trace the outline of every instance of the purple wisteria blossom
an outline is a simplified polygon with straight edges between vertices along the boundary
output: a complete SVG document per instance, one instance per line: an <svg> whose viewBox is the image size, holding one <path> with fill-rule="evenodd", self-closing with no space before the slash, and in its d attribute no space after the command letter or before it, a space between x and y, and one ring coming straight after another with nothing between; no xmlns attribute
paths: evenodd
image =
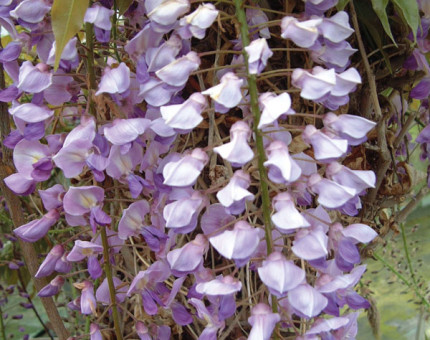
<svg viewBox="0 0 430 340"><path fill-rule="evenodd" d="M224 74L220 80L221 83L202 92L203 95L208 95L220 106L216 107L218 112L222 113L226 113L231 108L235 107L241 102L242 98L241 86L243 85L243 79L238 78L233 72L228 72Z"/></svg>
<svg viewBox="0 0 430 340"><path fill-rule="evenodd" d="M82 224L82 219L86 225L85 218L88 218L94 234L98 224L103 225L107 225L111 223L111 219L102 209L104 197L104 192L103 188L94 186L83 186L81 187L70 187L68 191L64 196L63 202L64 210L72 218L68 220L69 224L73 225L72 221L74 217L78 224L76 225Z"/></svg>
<svg viewBox="0 0 430 340"><path fill-rule="evenodd" d="M227 186L220 190L216 195L221 204L225 207L227 212L231 214L236 215L241 214L245 209L246 201L251 201L254 199L254 195L246 189L249 187L251 180L249 174L248 174L241 170L237 170L233 175L229 182Z"/></svg>
<svg viewBox="0 0 430 340"><path fill-rule="evenodd" d="M268 92L259 95L259 102L262 112L258 126L260 129L266 126L275 122L279 118L283 115L289 115L295 113L291 106L291 99L288 93L283 93L277 96L275 94Z"/></svg>
<svg viewBox="0 0 430 340"><path fill-rule="evenodd" d="M179 33L183 39L188 39L192 36L199 39L203 39L206 34L206 29L210 27L217 17L219 12L213 4L208 3L206 4L201 4L195 11L184 17L180 19L179 23L181 27Z"/></svg>
<svg viewBox="0 0 430 340"><path fill-rule="evenodd" d="M269 340L274 329L276 325L281 319L280 315L277 313L272 313L271 308L267 305L263 303L259 303L251 309L251 315L248 320L252 327L251 331L249 335L248 340Z"/></svg>
<svg viewBox="0 0 430 340"><path fill-rule="evenodd" d="M190 98L183 103L174 105L164 106L160 107L161 114L167 125L175 129L183 130L187 131L192 129L199 125L203 121L202 112L207 106L206 98L202 94L198 93L195 93L190 96Z"/></svg>
<svg viewBox="0 0 430 340"><path fill-rule="evenodd" d="M238 121L233 124L230 130L230 142L225 144L221 146L215 147L214 150L217 153L223 158L227 160L235 167L240 167L250 161L254 157L254 153L248 143L248 141L251 136L251 130L247 123L243 121Z"/></svg>
<svg viewBox="0 0 430 340"><path fill-rule="evenodd" d="M204 167L208 160L207 154L201 149L198 148L193 150L189 153L181 157L177 157L166 164L163 169L163 174L164 180L163 184L176 187L184 187L192 185L196 182L197 178Z"/></svg>
<svg viewBox="0 0 430 340"><path fill-rule="evenodd" d="M56 224L60 217L60 215L56 209L51 210L40 219L34 220L24 225L17 228L13 231L19 238L27 242L35 242L44 237L52 226Z"/></svg>
<svg viewBox="0 0 430 340"><path fill-rule="evenodd" d="M266 152L268 160L263 164L269 168L268 175L269 179L275 183L290 183L296 181L301 175L301 168L296 162L290 155L288 151L288 147L281 141L274 141L266 148Z"/></svg>
<svg viewBox="0 0 430 340"><path fill-rule="evenodd" d="M245 49L248 55L248 65L250 74L260 74L267 64L268 59L274 54L270 49L265 38L260 38L251 42L249 46L245 47Z"/></svg>
<svg viewBox="0 0 430 340"><path fill-rule="evenodd" d="M272 203L274 207L277 212L273 214L271 218L273 223L277 227L280 232L284 233L288 233L292 232L296 229L310 226L309 222L300 213L297 209L294 201L292 196L288 193L284 192L279 194L274 197Z"/></svg>
<svg viewBox="0 0 430 340"><path fill-rule="evenodd" d="M278 297L285 296L287 292L295 288L305 280L305 272L300 268L295 265L292 261L288 261L281 253L276 251L271 253L263 262L262 267L258 268L259 277L268 288L271 294L273 294Z"/></svg>
<svg viewBox="0 0 430 340"><path fill-rule="evenodd" d="M222 255L228 259L241 260L243 261L249 259L256 250L260 240L260 234L259 229L253 227L245 221L239 221L234 225L233 230L227 230L217 235L210 238L209 240L212 246Z"/></svg>

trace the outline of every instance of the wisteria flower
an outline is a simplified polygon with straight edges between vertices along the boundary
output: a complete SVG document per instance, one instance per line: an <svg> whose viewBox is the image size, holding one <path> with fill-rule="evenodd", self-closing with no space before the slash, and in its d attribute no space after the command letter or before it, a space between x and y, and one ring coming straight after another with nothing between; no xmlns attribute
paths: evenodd
<svg viewBox="0 0 430 340"><path fill-rule="evenodd" d="M40 63L35 66L29 61L25 61L20 68L19 78L19 82L17 86L20 90L31 93L38 93L44 90L50 86L52 82L52 74L49 70L48 65Z"/></svg>
<svg viewBox="0 0 430 340"><path fill-rule="evenodd" d="M328 238L322 226L318 226L312 229L308 228L304 229L300 229L296 234L293 244L292 250L295 255L305 260L309 261L324 258L328 255Z"/></svg>
<svg viewBox="0 0 430 340"><path fill-rule="evenodd" d="M104 73L101 79L98 91L95 94L96 96L102 93L110 93L112 94L117 93L121 94L128 90L130 86L130 70L126 64L122 62L119 66L115 68L111 68L107 67L105 68Z"/></svg>
<svg viewBox="0 0 430 340"><path fill-rule="evenodd" d="M95 243L87 241L76 240L74 246L71 251L67 256L67 260L71 262L77 262L81 261L87 257L88 270L92 278L96 279L101 276L102 270L97 258L98 254L103 253L103 247Z"/></svg>
<svg viewBox="0 0 430 340"><path fill-rule="evenodd" d="M195 191L190 194L166 205L163 210L163 216L166 222L166 227L174 229L176 233L184 234L193 231L197 225L197 219L200 212L203 207L205 202L204 197L197 191Z"/></svg>
<svg viewBox="0 0 430 340"><path fill-rule="evenodd" d="M145 132L150 125L151 121L145 118L132 118L130 119L115 119L112 124L104 127L104 135L108 141L115 145L123 145L132 142Z"/></svg>
<svg viewBox="0 0 430 340"><path fill-rule="evenodd" d="M296 181L300 177L301 173L301 169L294 159L289 155L288 148L282 141L273 141L266 149L268 160L263 164L270 169L269 170L268 175L269 179L275 183L290 183Z"/></svg>
<svg viewBox="0 0 430 340"><path fill-rule="evenodd" d="M337 115L329 111L324 117L323 121L325 126L331 129L337 133L340 137L346 139L350 145L358 145L362 143L367 140L366 134L375 127L376 123L359 116L349 115L347 114Z"/></svg>
<svg viewBox="0 0 430 340"><path fill-rule="evenodd" d="M208 160L208 156L202 149L196 148L190 153L174 161L169 162L164 166L163 170L163 174L164 180L163 184L171 186L184 187L192 185L196 182L197 178L200 174Z"/></svg>
<svg viewBox="0 0 430 340"><path fill-rule="evenodd" d="M343 156L347 152L348 142L346 139L337 138L333 138L322 130L318 130L312 125L307 125L305 129L302 134L302 137L304 141L312 145L314 150L315 158L320 161L328 162Z"/></svg>
<svg viewBox="0 0 430 340"><path fill-rule="evenodd" d="M324 20L320 18L311 19L306 21L300 21L293 17L284 17L281 24L281 28L282 32L281 36L285 39L291 39L296 45L304 48L308 48L314 45L319 35L318 27Z"/></svg>
<svg viewBox="0 0 430 340"><path fill-rule="evenodd" d="M241 170L237 170L233 175L229 182L227 186L220 190L216 195L221 204L226 208L228 213L235 215L241 214L245 209L245 201L249 201L254 199L254 195L246 189L250 186L250 175Z"/></svg>
<svg viewBox="0 0 430 340"><path fill-rule="evenodd" d="M260 38L251 42L245 49L248 55L248 59L249 73L252 74L260 74L267 64L268 59L274 54L270 49L265 38Z"/></svg>
<svg viewBox="0 0 430 340"><path fill-rule="evenodd" d="M88 22L94 24L94 26L101 29L110 31L112 27L112 24L110 18L114 13L114 11L103 6L96 4L91 7L87 9L86 14L85 12L84 22Z"/></svg>
<svg viewBox="0 0 430 340"><path fill-rule="evenodd" d="M298 315L310 318L314 317L320 314L322 310L326 307L328 302L327 298L310 285L306 283L300 285L293 289L288 293L288 301Z"/></svg>
<svg viewBox="0 0 430 340"><path fill-rule="evenodd" d="M199 93L193 93L184 103L180 104L164 106L163 105L160 109L161 114L167 125L175 129L186 130L190 130L196 127L203 121L202 112L207 106L207 102L205 97Z"/></svg>
<svg viewBox="0 0 430 340"><path fill-rule="evenodd" d="M248 162L253 158L254 154L251 148L248 144L248 141L251 135L251 130L246 122L242 121L238 121L233 124L230 130L230 142L223 145L214 148L214 152L218 153L221 157L229 161L234 167L238 167L242 166Z"/></svg>
<svg viewBox="0 0 430 340"><path fill-rule="evenodd" d="M96 223L103 225L107 225L111 223L111 218L102 209L104 197L104 192L103 188L94 186L84 186L80 187L70 187L68 191L64 196L63 202L64 210L69 215L78 217L89 214L89 220L94 233L96 229Z"/></svg>
<svg viewBox="0 0 430 340"><path fill-rule="evenodd" d="M74 283L74 286L79 289L82 290L80 301L81 311L82 314L87 315L92 314L96 314L96 300L94 294L94 288L93 284L89 281L85 280L84 282L80 283Z"/></svg>
<svg viewBox="0 0 430 340"><path fill-rule="evenodd" d="M224 74L220 80L220 84L210 88L202 92L202 94L210 96L214 101L223 107L228 109L224 110L220 113L225 113L229 109L234 107L238 105L242 99L241 87L243 83L243 79L238 78L233 72L228 72Z"/></svg>
<svg viewBox="0 0 430 340"><path fill-rule="evenodd" d="M285 114L289 115L295 113L291 106L291 99L288 93L285 92L277 96L272 93L268 92L260 95L259 100L260 107L262 108L262 112L258 126L259 130L264 127L275 122L278 118Z"/></svg>
<svg viewBox="0 0 430 340"><path fill-rule="evenodd" d="M213 247L222 255L228 259L241 260L249 258L257 248L260 241L260 236L259 229L253 227L244 221L239 221L234 226L233 230L227 230L222 233L212 237L209 240Z"/></svg>
<svg viewBox="0 0 430 340"><path fill-rule="evenodd" d="M17 228L13 231L19 238L27 242L35 242L44 237L52 226L56 224L60 217L60 215L56 209L51 210L45 215L40 219L34 220L24 225Z"/></svg>
<svg viewBox="0 0 430 340"><path fill-rule="evenodd" d="M281 232L288 233L293 231L298 228L309 227L310 225L308 221L303 217L297 209L294 201L292 197L289 193L281 193L274 197L272 203L277 212L272 215L271 219L274 224Z"/></svg>
<svg viewBox="0 0 430 340"><path fill-rule="evenodd" d="M271 308L267 305L263 303L259 303L251 309L251 315L248 320L252 327L251 331L249 335L248 340L269 340L274 329L276 325L281 319L280 315L277 313L272 313Z"/></svg>
<svg viewBox="0 0 430 340"><path fill-rule="evenodd" d="M183 29L179 31L181 35L184 39L192 37L193 36L199 39L203 39L206 33L206 29L210 27L217 17L219 12L213 4L207 3L205 4L201 4L195 11L184 17L180 19L179 23Z"/></svg>
<svg viewBox="0 0 430 340"><path fill-rule="evenodd" d="M258 268L259 277L268 288L271 293L278 297L285 296L287 292L293 289L305 280L305 272L300 268L295 265L292 261L288 261L281 253L276 251L271 253L263 263L262 267Z"/></svg>
<svg viewBox="0 0 430 340"><path fill-rule="evenodd" d="M62 286L64 285L65 281L64 277L60 276L56 276L53 280L51 280L49 284L44 287L39 291L37 295L40 297L50 297L58 294Z"/></svg>
<svg viewBox="0 0 430 340"><path fill-rule="evenodd" d="M193 241L189 242L182 247L173 250L167 253L167 260L170 266L172 273L176 276L181 277L197 270L202 263L203 259L203 255L207 250L208 243L206 238L203 234L198 234Z"/></svg>
<svg viewBox="0 0 430 340"><path fill-rule="evenodd" d="M191 51L188 54L177 59L168 64L156 72L157 77L169 85L179 87L183 86L187 81L191 72L197 70L200 65L200 59L196 52Z"/></svg>

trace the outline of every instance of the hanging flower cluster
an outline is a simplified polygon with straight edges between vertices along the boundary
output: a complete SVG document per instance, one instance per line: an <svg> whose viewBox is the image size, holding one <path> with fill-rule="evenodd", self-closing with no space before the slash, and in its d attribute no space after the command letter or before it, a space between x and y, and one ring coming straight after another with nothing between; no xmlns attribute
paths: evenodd
<svg viewBox="0 0 430 340"><path fill-rule="evenodd" d="M344 161L366 141L376 122L351 113L340 113L363 80L349 60L356 51L347 40L354 34L347 11L331 11L337 0L304 1L302 15L281 17L280 37L275 37L263 8L236 6L238 27L252 39L225 31L226 8L207 3L195 4L188 0L132 1L119 17L118 1L95 1L85 12L86 36L79 34L65 44L57 70L54 66L57 45L51 26L51 0L0 1L0 23L13 40L0 51L0 61L10 80L0 94L0 101L8 102L13 128L3 144L11 150L16 171L3 180L16 195L38 197L40 216L13 230L17 237L31 243L47 237L54 244L40 264L35 277L56 276L37 294L43 298L59 294L65 285L73 284L80 295L68 304L69 310L90 316L91 325L87 331L92 340L101 339L107 325L98 317L110 308L117 340L130 333L142 339L169 339L189 329L200 339L217 339L238 318L249 339L269 340L275 329L278 335L300 339L352 339L357 330L357 313L345 311L369 308L369 302L354 290L366 268L361 264L360 245L372 242L378 234L358 217L362 197L377 184L375 173L369 168L351 167ZM291 88L258 81L271 78L272 60L279 51L270 49L274 38L298 47L319 67L309 63L295 66L288 75ZM206 39L222 39L221 31L229 33L232 58L213 55L220 51L203 51ZM417 139L423 146L425 157L430 134L425 128ZM319 105L319 114L306 113L298 102ZM49 232L67 230L67 237L55 239ZM118 323L118 314L127 322L125 331ZM21 59L22 53L34 56L31 61ZM417 62L422 59L419 49L413 54ZM424 92L421 82L412 92ZM219 31L212 28L218 20Z"/></svg>

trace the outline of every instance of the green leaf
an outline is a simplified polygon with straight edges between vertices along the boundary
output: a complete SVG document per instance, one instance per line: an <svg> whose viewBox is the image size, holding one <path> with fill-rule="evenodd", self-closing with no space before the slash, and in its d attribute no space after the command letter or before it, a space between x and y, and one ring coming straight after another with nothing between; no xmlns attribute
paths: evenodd
<svg viewBox="0 0 430 340"><path fill-rule="evenodd" d="M64 47L74 35L78 33L82 26L84 18L84 16L89 4L89 0L54 0L51 12L51 21L56 43L55 64L55 71L58 67Z"/></svg>
<svg viewBox="0 0 430 340"><path fill-rule="evenodd" d="M337 3L336 7L338 11L343 11L346 6L349 2L351 0L339 0L338 5Z"/></svg>
<svg viewBox="0 0 430 340"><path fill-rule="evenodd" d="M378 16L381 23L385 31L397 47L397 45L391 31L386 10L387 5L389 0L371 0L373 9Z"/></svg>
<svg viewBox="0 0 430 340"><path fill-rule="evenodd" d="M418 27L420 23L420 19L418 5L416 1L406 0L390 0L400 9L400 13L406 22L410 27L412 30L414 37L415 41L416 39L416 35Z"/></svg>
<svg viewBox="0 0 430 340"><path fill-rule="evenodd" d="M123 15L127 10L133 2L135 0L116 0L118 4L119 1L118 7L119 15Z"/></svg>

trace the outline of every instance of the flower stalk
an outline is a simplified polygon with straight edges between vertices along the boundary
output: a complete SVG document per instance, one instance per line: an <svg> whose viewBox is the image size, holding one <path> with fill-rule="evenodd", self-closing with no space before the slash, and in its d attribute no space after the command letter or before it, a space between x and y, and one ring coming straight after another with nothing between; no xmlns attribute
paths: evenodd
<svg viewBox="0 0 430 340"><path fill-rule="evenodd" d="M242 0L235 0L236 15L239 21L242 41L242 50L244 57L245 66L247 74L248 86L250 97L250 101L251 111L254 119L253 124L253 128L257 150L258 164L258 168L260 179L260 184L262 205L263 219L265 230L265 237L268 256L273 250L272 230L271 211L271 204L268 185L269 181L268 178L267 171L264 165L265 160L266 160L262 133L258 128L261 115L258 102L258 92L256 75L249 73L248 62L248 55L245 49L250 43L248 26ZM272 308L273 312L277 312L277 304L276 297L272 296Z"/></svg>

